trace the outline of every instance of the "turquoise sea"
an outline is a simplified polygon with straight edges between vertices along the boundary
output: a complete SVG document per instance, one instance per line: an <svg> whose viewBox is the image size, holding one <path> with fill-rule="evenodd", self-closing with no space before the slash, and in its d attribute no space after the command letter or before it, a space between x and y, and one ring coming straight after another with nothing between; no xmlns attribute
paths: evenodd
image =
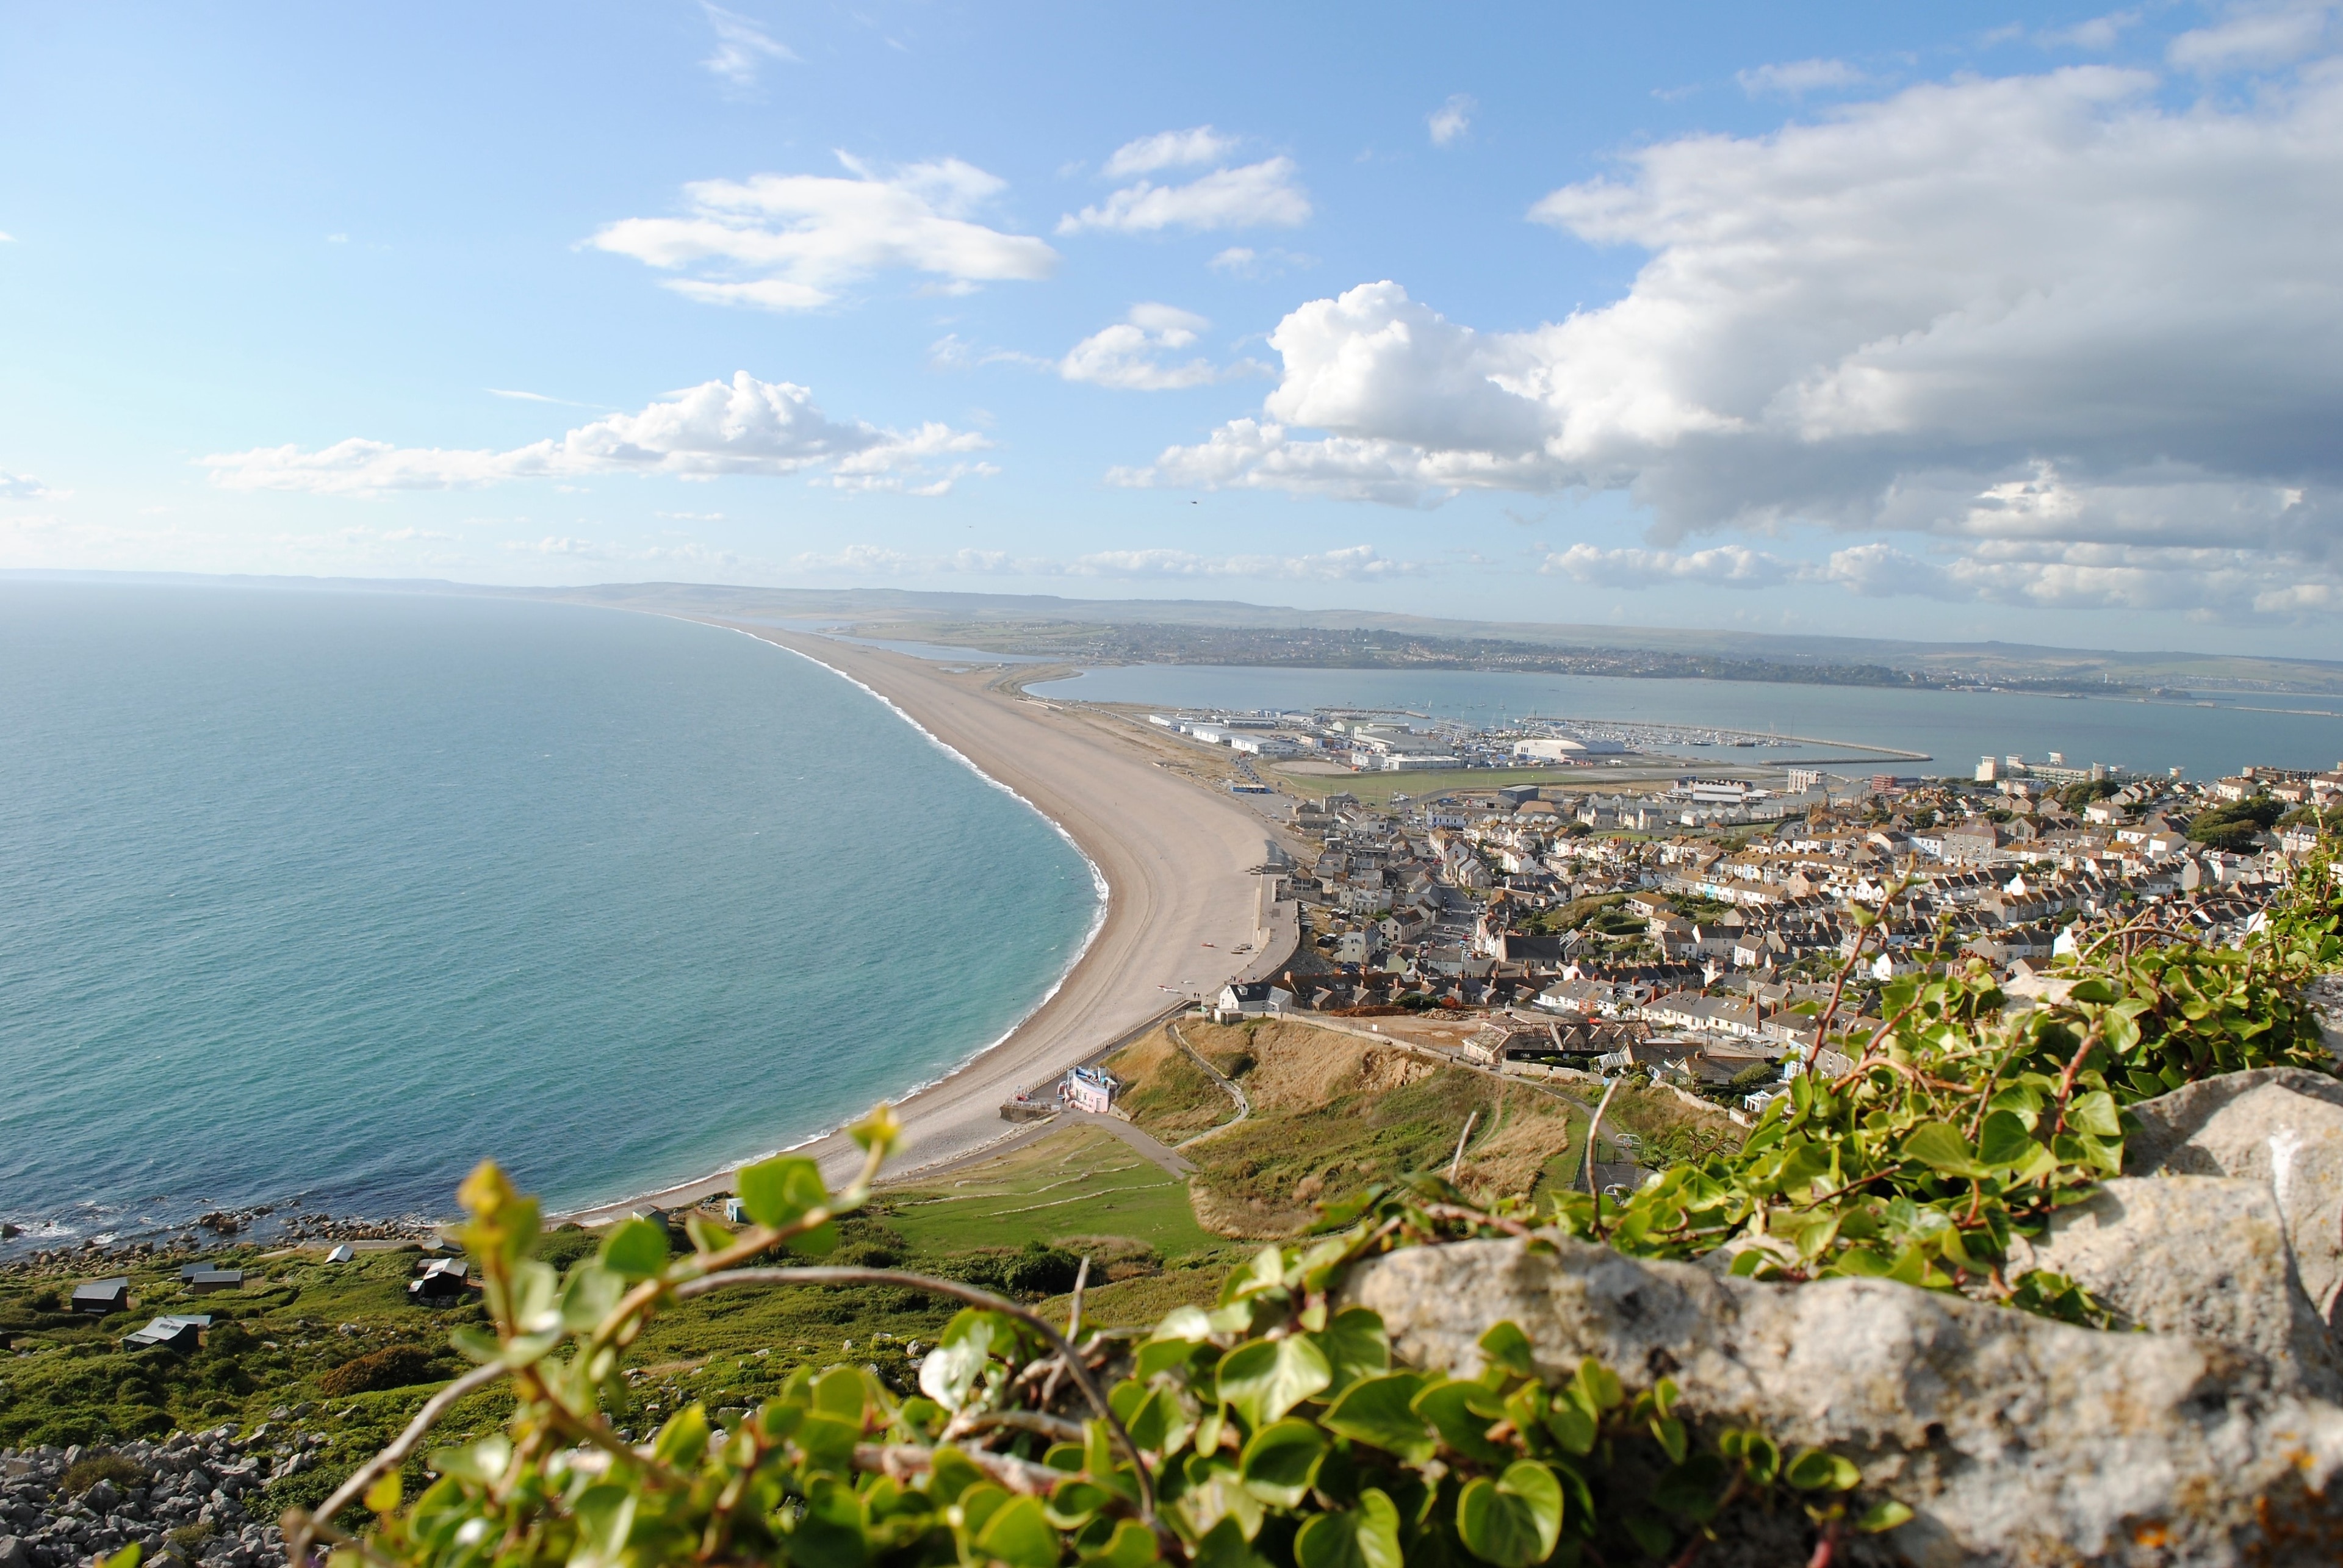
<svg viewBox="0 0 2343 1568"><path fill-rule="evenodd" d="M28 1228L17 1248L70 1236L139 1233L213 1209L300 1200L337 1214L443 1213L468 1166L492 1154L557 1206L615 1200L804 1139L944 1070L997 1039L1051 990L1091 930L1100 900L1088 864L1049 824L861 690L799 657L738 634L643 614L494 598L0 580L0 1219Z"/></svg>
<svg viewBox="0 0 2343 1568"><path fill-rule="evenodd" d="M2156 773L2178 766L2192 779L2219 778L2249 764L2329 769L2343 757L2343 718L2333 697L2228 693L2205 704L2038 696L2006 692L1922 690L1686 679L1644 679L1521 673L1134 665L1098 669L1031 688L1037 694L1073 699L1226 709L1392 708L1487 728L1531 715L1765 731L1929 754L1929 763L1881 759L1875 770L1903 774L1971 775L1981 755L2020 755L2040 762L2055 750L2078 767L2096 761ZM1777 749L1684 749L1687 760L1744 765L1853 752L1792 745ZM1849 762L1835 770L1855 774L1875 769Z"/></svg>

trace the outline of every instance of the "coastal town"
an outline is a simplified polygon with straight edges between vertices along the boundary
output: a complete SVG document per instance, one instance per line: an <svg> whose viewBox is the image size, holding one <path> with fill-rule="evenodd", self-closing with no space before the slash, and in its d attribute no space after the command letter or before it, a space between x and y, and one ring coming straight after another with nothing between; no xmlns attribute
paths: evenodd
<svg viewBox="0 0 2343 1568"><path fill-rule="evenodd" d="M1527 725L1479 732L1380 714L1152 714L1144 721L1238 756L1231 790L1261 791L1257 760L1315 757L1362 783L1291 800L1286 823L1302 848L1287 879L1306 934L1278 982L1228 988L1212 1007L1223 1014L1299 1013L1498 1071L1544 1077L1644 1075L1750 1121L1814 1060L1828 1070L1848 1038L1876 1027L1882 989L1928 967L1986 966L2016 1007L2058 992L2057 961L2133 930L2235 946L2316 851L2323 814L2343 808L2343 766L2326 773L2251 765L2207 782L2048 758L1983 757L1967 777L1831 774L1805 765L1704 774L1596 726ZM1400 769L1436 781L1423 793L1365 798L1367 781ZM1468 781L1487 769L1505 771L1487 788ZM1513 782L1525 767L1560 777ZM1747 738L1709 735L1704 744L1742 745Z"/></svg>

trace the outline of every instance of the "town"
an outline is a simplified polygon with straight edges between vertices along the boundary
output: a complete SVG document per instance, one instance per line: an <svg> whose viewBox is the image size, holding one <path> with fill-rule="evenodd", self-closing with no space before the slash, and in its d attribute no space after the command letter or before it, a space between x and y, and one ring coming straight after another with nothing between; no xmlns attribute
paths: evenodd
<svg viewBox="0 0 2343 1568"><path fill-rule="evenodd" d="M1237 754L1231 789L1264 792L1254 760L1312 756L1361 776L1424 771L1458 786L1375 801L1346 789L1291 803L1286 825L1305 848L1285 882L1303 921L1301 951L1277 983L1230 988L1212 1004L1222 1014L1299 1013L1489 1070L1543 1077L1644 1075L1749 1124L1803 1070L1852 1066L1838 1048L1878 1027L1882 990L1898 978L1934 967L1987 965L2014 1007L2058 993L2057 960L2137 928L2236 946L2317 849L2322 811L2343 807L2343 766L2327 774L2253 765L2208 783L2016 756L1982 758L1969 777L1840 776L1801 765L1704 777L1594 726L1416 727L1387 714L1146 715L1147 722ZM1469 787L1471 768L1563 772L1564 779ZM1718 732L1694 743L1746 745L1750 738Z"/></svg>

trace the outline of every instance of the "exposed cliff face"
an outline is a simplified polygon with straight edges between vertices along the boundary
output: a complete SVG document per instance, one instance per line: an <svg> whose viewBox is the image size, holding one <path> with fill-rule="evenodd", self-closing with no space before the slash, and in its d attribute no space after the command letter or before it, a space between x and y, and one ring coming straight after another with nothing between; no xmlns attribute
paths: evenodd
<svg viewBox="0 0 2343 1568"><path fill-rule="evenodd" d="M1671 1376L1696 1419L1762 1427L1787 1447L1831 1446L1860 1463L1866 1484L1914 1508L1909 1524L1847 1550L1864 1560L1925 1564L2330 1564L2343 1558L2343 1368L2329 1325L2343 1250L2343 1086L2314 1074L2276 1069L2211 1081L2140 1106L2130 1176L2064 1213L2035 1249L2038 1263L2072 1272L2141 1332L2097 1332L1881 1281L1841 1279L1798 1285L1757 1283L1691 1264L1640 1261L1573 1241L1481 1242L1397 1251L1358 1270L1346 1295L1383 1314L1402 1359L1460 1373L1478 1369L1477 1337L1507 1318L1526 1331L1543 1367L1559 1373L1594 1355L1638 1387Z"/></svg>

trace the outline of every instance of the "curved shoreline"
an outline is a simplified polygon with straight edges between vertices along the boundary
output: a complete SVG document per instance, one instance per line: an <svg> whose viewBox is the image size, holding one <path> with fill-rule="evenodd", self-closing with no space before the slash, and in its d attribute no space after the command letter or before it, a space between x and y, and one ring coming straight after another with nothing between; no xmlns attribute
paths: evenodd
<svg viewBox="0 0 2343 1568"><path fill-rule="evenodd" d="M1008 1032L938 1079L913 1087L895 1106L906 1137L888 1172L893 1178L976 1151L1014 1131L999 1119L999 1105L1020 1091L1045 1090L1067 1069L1151 1021L1183 997L1282 967L1289 951L1234 952L1257 940L1255 868L1274 829L1247 806L1174 776L1145 754L1141 739L1118 737L1078 712L992 689L984 675L954 675L929 660L808 635L699 616L684 618L751 636L819 664L859 688L990 784L1021 799L1075 847L1104 890L1101 911L1081 951L1048 993ZM568 1215L589 1224L647 1204L678 1206L728 1189L736 1163L709 1176ZM839 1129L792 1147L816 1157L833 1183L859 1170L860 1152Z"/></svg>

